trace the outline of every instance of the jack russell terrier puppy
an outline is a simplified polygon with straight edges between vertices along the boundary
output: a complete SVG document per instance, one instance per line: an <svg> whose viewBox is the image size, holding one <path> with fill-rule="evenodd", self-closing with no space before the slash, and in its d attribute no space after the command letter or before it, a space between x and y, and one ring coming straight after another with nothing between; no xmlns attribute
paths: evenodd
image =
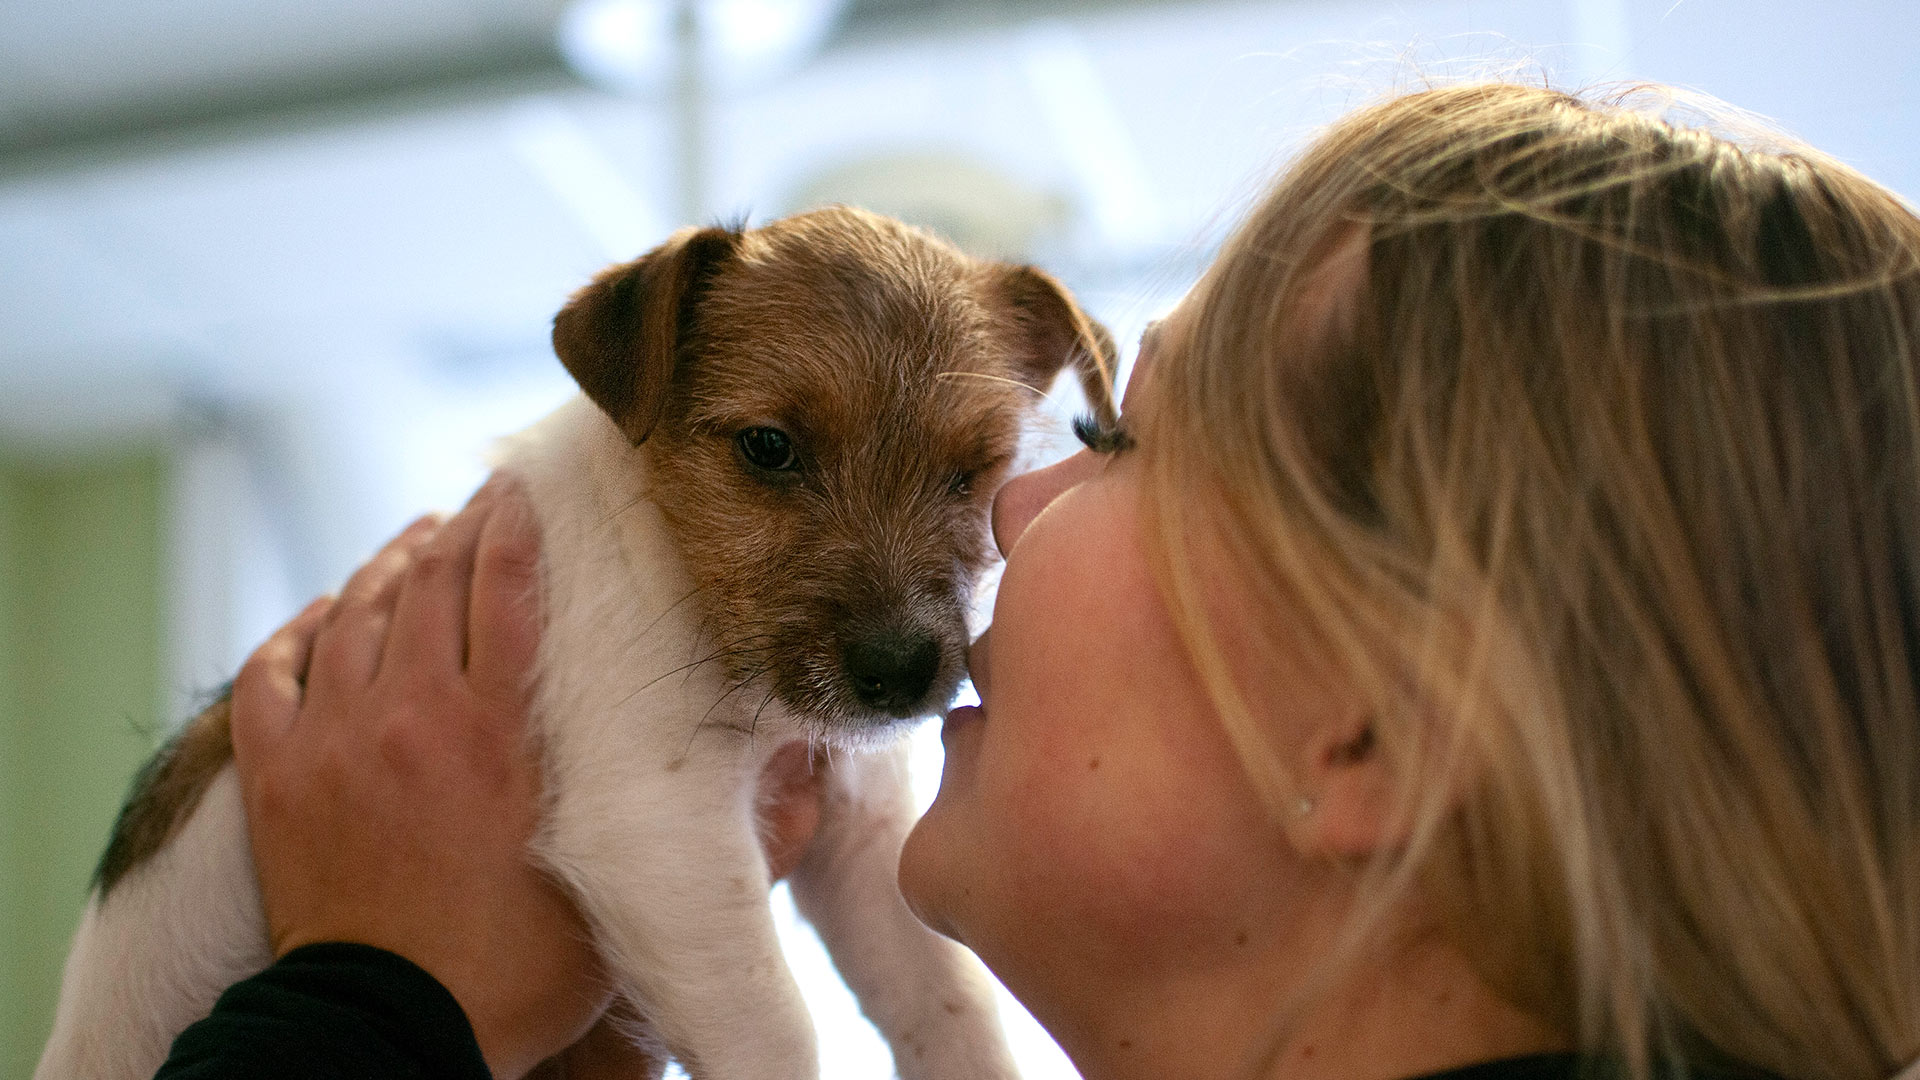
<svg viewBox="0 0 1920 1080"><path fill-rule="evenodd" d="M572 889L623 992L675 1058L700 1080L795 1080L818 1074L814 1029L776 939L755 818L756 781L770 756L795 740L847 751L830 768L822 828L792 879L792 891L908 1080L1014 1077L985 978L965 950L918 925L896 891L897 855L913 818L899 733L906 721L943 709L963 678L971 591L990 558L988 505L1015 454L1030 402L1070 365L1098 412L1111 413L1112 340L1050 277L1029 267L977 261L918 231L863 211L831 207L752 229L687 229L636 261L610 268L572 297L554 321L553 346L584 394L503 445L497 467L523 482L541 527L546 618L535 697L548 803L534 855ZM147 1080L163 1061L174 1036L209 1011L220 991L271 962L222 701L193 720L141 773L112 835L66 968L54 1031L37 1080Z"/></svg>

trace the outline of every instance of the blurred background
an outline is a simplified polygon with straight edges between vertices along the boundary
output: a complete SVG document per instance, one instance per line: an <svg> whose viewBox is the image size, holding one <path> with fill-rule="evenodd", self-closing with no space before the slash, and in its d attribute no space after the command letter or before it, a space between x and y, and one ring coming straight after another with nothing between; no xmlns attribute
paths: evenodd
<svg viewBox="0 0 1920 1080"><path fill-rule="evenodd" d="M168 729L230 675L253 644L422 509L455 506L482 477L487 441L536 419L571 390L545 341L551 313L595 268L643 252L680 224L746 215L760 221L827 201L855 202L930 226L976 254L1038 262L1063 277L1124 342L1182 294L1244 203L1318 124L1384 90L1489 67L1567 86L1645 78L1695 87L1766 116L1908 197L1920 195L1920 7L1903 0L676 0L0 0L0 1076L28 1076L50 1022L59 970L96 855L130 775ZM890 1068L803 929L788 941L826 1029L827 1076L886 1077ZM1044 1036L1018 1015L1011 1021L1032 1077L1073 1075ZM937 777L937 739L923 753L923 772Z"/></svg>

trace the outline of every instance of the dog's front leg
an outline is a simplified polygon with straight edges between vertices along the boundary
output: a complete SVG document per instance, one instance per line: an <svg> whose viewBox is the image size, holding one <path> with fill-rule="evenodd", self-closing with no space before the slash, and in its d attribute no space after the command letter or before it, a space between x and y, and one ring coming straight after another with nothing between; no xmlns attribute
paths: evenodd
<svg viewBox="0 0 1920 1080"><path fill-rule="evenodd" d="M909 911L897 885L900 850L915 818L907 769L908 746L903 742L887 750L836 757L829 773L819 832L789 881L798 907L814 926L865 1013L887 1039L901 1080L998 1080L1018 1077L998 1021L989 977L968 950L926 928Z"/></svg>
<svg viewBox="0 0 1920 1080"><path fill-rule="evenodd" d="M539 848L546 861L573 888L614 976L669 1049L696 1080L806 1080L818 1074L816 1043L809 1014L783 959L768 903L769 879L754 825L753 802L760 756L743 742L722 752L696 752L649 762L610 763L604 746L598 760L568 756L574 764L548 786L555 796Z"/></svg>

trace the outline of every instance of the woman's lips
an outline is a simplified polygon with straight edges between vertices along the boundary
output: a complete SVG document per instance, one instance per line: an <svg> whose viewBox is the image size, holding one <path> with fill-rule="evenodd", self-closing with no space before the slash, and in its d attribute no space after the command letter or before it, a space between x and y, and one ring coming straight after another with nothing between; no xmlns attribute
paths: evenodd
<svg viewBox="0 0 1920 1080"><path fill-rule="evenodd" d="M969 647L966 658L969 677L975 691L984 701L987 660L987 644L992 628L988 627ZM948 745L953 734L985 716L981 705L969 705L956 708L948 712L942 727L942 745Z"/></svg>
<svg viewBox="0 0 1920 1080"><path fill-rule="evenodd" d="M954 708L946 715L942 728L942 745L948 744L954 734L971 723L977 722L983 715L983 710L978 706L969 706Z"/></svg>
<svg viewBox="0 0 1920 1080"><path fill-rule="evenodd" d="M989 675L988 648L992 629L989 625L970 645L966 658L969 678L977 692L984 698Z"/></svg>

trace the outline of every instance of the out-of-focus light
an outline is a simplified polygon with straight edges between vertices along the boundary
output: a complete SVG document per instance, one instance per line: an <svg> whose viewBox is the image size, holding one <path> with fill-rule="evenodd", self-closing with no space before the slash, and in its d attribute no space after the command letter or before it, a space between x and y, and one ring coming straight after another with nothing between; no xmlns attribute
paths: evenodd
<svg viewBox="0 0 1920 1080"><path fill-rule="evenodd" d="M823 43L847 4L847 0L693 0L692 7L698 23L703 77L711 84L728 89L746 87L775 77L798 65ZM675 25L682 0L576 0L564 12L557 32L562 55L580 76L606 88L628 93L648 93L663 90L674 80Z"/></svg>

